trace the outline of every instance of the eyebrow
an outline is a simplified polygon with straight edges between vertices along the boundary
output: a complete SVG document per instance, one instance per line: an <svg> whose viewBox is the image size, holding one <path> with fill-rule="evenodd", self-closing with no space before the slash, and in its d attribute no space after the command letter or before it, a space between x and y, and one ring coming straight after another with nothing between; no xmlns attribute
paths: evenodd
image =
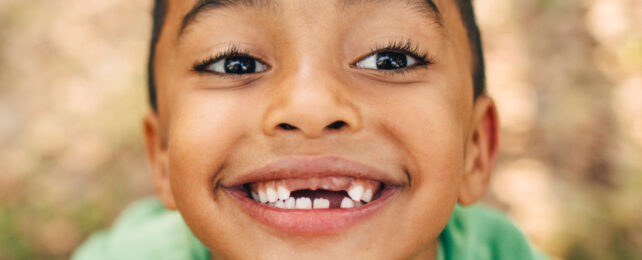
<svg viewBox="0 0 642 260"><path fill-rule="evenodd" d="M344 6L348 6L357 4L370 3L387 3L391 2L400 3L398 2L404 3L410 6L418 9L421 13L427 14L429 18L435 21L439 26L443 26L442 23L441 13L439 9L433 0L373 0L343 0Z"/></svg>
<svg viewBox="0 0 642 260"><path fill-rule="evenodd" d="M207 11L215 9L239 7L239 6L257 9L262 8L274 8L278 6L278 2L274 0L197 0L197 1L188 13L184 16L179 33L179 37L187 27L194 23L199 15ZM433 0L403 0L406 4L415 5L422 11L426 12L430 18L434 20L440 27L443 27L441 14L437 6ZM365 2L372 2L372 0L343 0L343 5L348 6ZM398 0L376 0L376 2L401 2Z"/></svg>
<svg viewBox="0 0 642 260"><path fill-rule="evenodd" d="M241 7L256 8L254 9L263 8L273 8L277 6L277 2L272 0L197 0L193 7L191 9L183 18L179 35L190 25L194 22L200 14L204 13L209 10L225 8Z"/></svg>

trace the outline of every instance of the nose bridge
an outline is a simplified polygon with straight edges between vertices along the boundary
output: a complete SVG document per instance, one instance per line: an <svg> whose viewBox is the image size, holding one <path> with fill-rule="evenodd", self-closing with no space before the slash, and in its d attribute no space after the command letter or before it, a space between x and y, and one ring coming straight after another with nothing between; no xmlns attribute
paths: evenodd
<svg viewBox="0 0 642 260"><path fill-rule="evenodd" d="M314 138L319 137L326 133L340 131L348 131L353 132L359 130L361 126L360 117L357 109L350 99L350 92L346 84L330 71L311 65L303 65L296 68L296 72L283 79L273 91L275 95L269 108L264 116L263 129L266 134L273 135L282 132L302 132L305 136Z"/></svg>

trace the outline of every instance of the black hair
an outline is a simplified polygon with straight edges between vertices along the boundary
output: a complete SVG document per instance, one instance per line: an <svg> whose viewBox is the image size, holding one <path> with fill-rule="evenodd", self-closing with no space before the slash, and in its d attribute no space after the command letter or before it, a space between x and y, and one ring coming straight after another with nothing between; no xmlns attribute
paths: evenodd
<svg viewBox="0 0 642 260"><path fill-rule="evenodd" d="M476 22L475 14L472 2L472 0L455 0L464 26L467 31L467 35L473 60L473 69L472 73L473 81L473 91L475 100L480 95L485 92L486 84L484 58L481 40L481 36L480 31Z"/></svg>
<svg viewBox="0 0 642 260"><path fill-rule="evenodd" d="M473 59L473 69L472 73L473 83L473 93L475 99L485 91L486 82L484 60L480 32L476 22L472 0L455 0L464 26L467 31L467 35ZM162 27L164 22L167 9L167 0L154 0L153 15L153 25L149 56L148 61L148 87L149 101L152 108L157 111L157 99L154 75L154 61L156 45L159 39Z"/></svg>
<svg viewBox="0 0 642 260"><path fill-rule="evenodd" d="M152 13L153 19L152 35L151 38L148 61L148 92L150 105L154 111L157 111L157 96L154 75L154 62L156 46L160 36L161 30L163 26L167 9L167 0L154 0L154 5Z"/></svg>

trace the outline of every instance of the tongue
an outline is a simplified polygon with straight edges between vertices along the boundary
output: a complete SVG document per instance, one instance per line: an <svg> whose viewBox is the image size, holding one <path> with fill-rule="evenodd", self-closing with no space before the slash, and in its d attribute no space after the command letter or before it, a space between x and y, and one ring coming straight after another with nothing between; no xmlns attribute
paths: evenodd
<svg viewBox="0 0 642 260"><path fill-rule="evenodd" d="M344 191L338 191L316 190L315 191L309 190L299 190L291 192L290 196L296 199L297 198L305 197L309 198L313 201L320 198L327 199L330 203L330 208L339 208L343 199L349 195Z"/></svg>

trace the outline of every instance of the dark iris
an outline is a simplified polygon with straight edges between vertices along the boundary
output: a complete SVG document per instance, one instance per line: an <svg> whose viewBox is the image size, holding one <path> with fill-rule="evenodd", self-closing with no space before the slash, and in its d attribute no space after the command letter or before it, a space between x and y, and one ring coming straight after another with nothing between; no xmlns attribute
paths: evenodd
<svg viewBox="0 0 642 260"><path fill-rule="evenodd" d="M234 57L225 59L224 69L225 67L225 73L235 74L239 74L252 73L256 72L256 67L255 60L251 58L247 57Z"/></svg>
<svg viewBox="0 0 642 260"><path fill-rule="evenodd" d="M386 70L391 70L403 68L407 66L407 55L399 53L391 52L385 52L381 53L378 53L376 57L376 63L377 69Z"/></svg>

